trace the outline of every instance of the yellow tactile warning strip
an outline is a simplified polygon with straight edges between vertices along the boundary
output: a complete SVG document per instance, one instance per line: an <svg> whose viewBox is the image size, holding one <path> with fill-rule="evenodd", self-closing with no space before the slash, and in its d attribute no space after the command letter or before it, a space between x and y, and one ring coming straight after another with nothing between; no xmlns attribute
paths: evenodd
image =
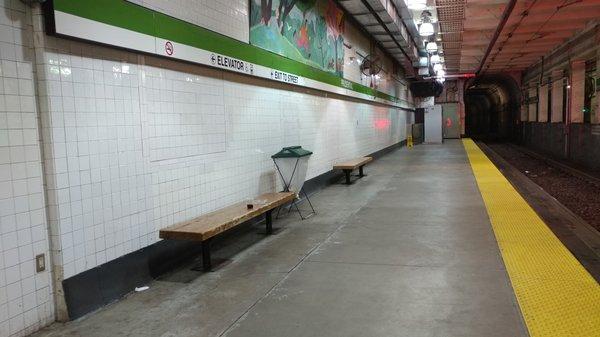
<svg viewBox="0 0 600 337"><path fill-rule="evenodd" d="M552 232L543 221L474 142L466 138L463 143L488 212L498 244L522 313L531 337L600 337L600 286Z"/></svg>

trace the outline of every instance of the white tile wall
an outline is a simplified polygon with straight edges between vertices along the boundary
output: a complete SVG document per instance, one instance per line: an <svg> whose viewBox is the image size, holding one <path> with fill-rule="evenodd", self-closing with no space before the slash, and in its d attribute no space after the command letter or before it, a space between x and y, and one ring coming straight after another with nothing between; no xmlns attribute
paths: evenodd
<svg viewBox="0 0 600 337"><path fill-rule="evenodd" d="M249 29L248 0L127 0L140 5L166 14L193 24L198 25L219 33L236 39L245 42L249 42Z"/></svg>
<svg viewBox="0 0 600 337"><path fill-rule="evenodd" d="M156 242L160 228L274 188L276 177L270 156L284 146L301 145L314 151L308 174L309 178L330 170L334 161L373 152L404 139L404 124L394 122L381 129L375 127L377 121L406 118L394 109L265 87L264 82L210 69L142 56L81 43L47 38L48 46L41 55L40 80L46 87L40 98L47 171L49 215L55 249L63 250L61 263L66 278ZM194 136L184 137L188 129L181 126L183 121L202 121L202 127L192 128ZM159 159L154 151L160 146L169 146Z"/></svg>
<svg viewBox="0 0 600 337"><path fill-rule="evenodd" d="M225 99L218 79L207 77L201 77L174 71L145 71L145 91L144 102L147 107L147 123L144 127L147 137L149 155L152 162L226 152L226 145L225 112L223 108ZM198 114L198 103L206 106L206 113Z"/></svg>
<svg viewBox="0 0 600 337"><path fill-rule="evenodd" d="M53 320L52 288L48 272L33 274L33 255L47 252L50 240L56 283L158 241L158 230L173 223L194 217L231 203L280 188L270 156L284 146L300 145L315 152L309 164L308 178L327 172L335 161L371 153L405 139L405 113L387 107L329 97L300 88L289 92L290 87L217 70L145 56L91 44L49 37L43 34L40 15L31 16L19 0L0 0L0 175L0 255L0 337L23 335ZM235 28L229 11L218 12L215 2L207 1L204 6L215 23L224 23L237 34L247 34L247 26ZM246 1L221 2L219 9L245 4L240 13L246 14ZM43 178L38 135L42 135L44 174ZM190 21L210 27L199 18ZM185 8L184 0L171 9ZM176 2L154 1L155 6ZM38 130L37 107L42 130Z"/></svg>
<svg viewBox="0 0 600 337"><path fill-rule="evenodd" d="M33 56L31 16L28 9L18 0L0 0L0 337L23 336L52 321L54 317L50 271L36 273L34 258L37 254L45 254L49 268L48 234L44 203L43 179L33 75Z"/></svg>

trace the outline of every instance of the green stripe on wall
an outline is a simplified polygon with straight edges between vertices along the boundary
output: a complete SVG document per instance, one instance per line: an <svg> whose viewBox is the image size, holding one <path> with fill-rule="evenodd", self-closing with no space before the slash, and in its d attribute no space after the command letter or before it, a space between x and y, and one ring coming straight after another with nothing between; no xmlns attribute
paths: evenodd
<svg viewBox="0 0 600 337"><path fill-rule="evenodd" d="M343 79L335 75L237 40L153 10L122 0L54 0L54 9L60 11L91 20L144 34L161 38L260 65L339 87L345 88L342 84ZM387 94L348 80L344 80L351 83L353 91L393 102L399 102L404 101Z"/></svg>

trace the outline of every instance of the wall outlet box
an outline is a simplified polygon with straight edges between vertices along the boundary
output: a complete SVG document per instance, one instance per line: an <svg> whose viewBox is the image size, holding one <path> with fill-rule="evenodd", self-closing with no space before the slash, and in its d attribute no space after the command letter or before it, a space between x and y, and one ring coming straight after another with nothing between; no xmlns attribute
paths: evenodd
<svg viewBox="0 0 600 337"><path fill-rule="evenodd" d="M45 254L40 254L36 256L36 272L39 273L44 271L45 269Z"/></svg>

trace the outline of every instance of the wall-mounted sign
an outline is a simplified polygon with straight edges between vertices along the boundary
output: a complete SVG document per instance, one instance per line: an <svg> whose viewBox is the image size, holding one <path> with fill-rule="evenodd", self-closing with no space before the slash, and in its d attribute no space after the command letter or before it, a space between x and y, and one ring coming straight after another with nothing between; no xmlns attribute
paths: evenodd
<svg viewBox="0 0 600 337"><path fill-rule="evenodd" d="M48 32L146 53L195 63L262 78L311 88L403 108L413 108L408 102L390 95L342 78L336 71L330 72L318 69L308 64L278 55L261 48L224 36L184 21L179 20L156 11L122 0L55 0L45 5L46 14L52 17L46 21L55 25L48 28Z"/></svg>

